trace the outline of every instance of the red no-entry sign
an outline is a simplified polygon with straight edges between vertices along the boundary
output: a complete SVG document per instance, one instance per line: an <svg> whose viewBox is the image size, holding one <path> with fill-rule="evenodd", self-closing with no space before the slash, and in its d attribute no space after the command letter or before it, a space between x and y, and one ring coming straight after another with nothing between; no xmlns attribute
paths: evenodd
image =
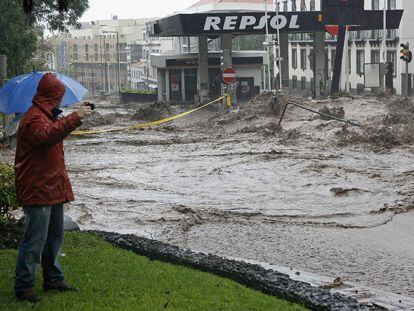
<svg viewBox="0 0 414 311"><path fill-rule="evenodd" d="M224 83L228 84L232 84L236 82L236 73L234 69L230 67L223 69L222 79Z"/></svg>

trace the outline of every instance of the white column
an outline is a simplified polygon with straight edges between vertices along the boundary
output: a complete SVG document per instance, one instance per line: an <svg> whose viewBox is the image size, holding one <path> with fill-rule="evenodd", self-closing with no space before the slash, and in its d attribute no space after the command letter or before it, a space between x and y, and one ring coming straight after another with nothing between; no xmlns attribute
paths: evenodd
<svg viewBox="0 0 414 311"><path fill-rule="evenodd" d="M206 35L200 35L198 39L198 79L197 84L199 97L201 102L209 101L209 82L208 59L208 44L207 39L208 39Z"/></svg>
<svg viewBox="0 0 414 311"><path fill-rule="evenodd" d="M166 92L166 77L165 70L158 68L157 69L157 85L158 85L157 89L158 101L163 102L167 101L166 100L165 94Z"/></svg>
<svg viewBox="0 0 414 311"><path fill-rule="evenodd" d="M323 77L326 73L327 68L325 68L325 32L315 32L314 37L314 73L313 71L314 79L314 84L315 98L318 99L322 98L321 93L320 83Z"/></svg>

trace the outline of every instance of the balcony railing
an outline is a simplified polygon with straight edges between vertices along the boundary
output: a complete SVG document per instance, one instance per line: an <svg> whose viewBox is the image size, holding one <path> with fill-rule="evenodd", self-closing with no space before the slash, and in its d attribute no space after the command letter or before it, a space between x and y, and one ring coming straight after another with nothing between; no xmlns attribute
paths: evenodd
<svg viewBox="0 0 414 311"><path fill-rule="evenodd" d="M383 30L362 30L360 31L351 31L349 34L349 39L353 41L375 41L382 40L383 34ZM292 42L310 42L314 40L311 35L304 33L293 34L289 35L289 40ZM386 31L386 41L394 41L399 39L399 31L395 29L391 29ZM326 32L326 36L325 40L328 42L335 42L337 39L337 37Z"/></svg>
<svg viewBox="0 0 414 311"><path fill-rule="evenodd" d="M309 42L313 41L313 39L310 34L306 33L297 33L293 34L290 34L289 36L289 40L293 42Z"/></svg>

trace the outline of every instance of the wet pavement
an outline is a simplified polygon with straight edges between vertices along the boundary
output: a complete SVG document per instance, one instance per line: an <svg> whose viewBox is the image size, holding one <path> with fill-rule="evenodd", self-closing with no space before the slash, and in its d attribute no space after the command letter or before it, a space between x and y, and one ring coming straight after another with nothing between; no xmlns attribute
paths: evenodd
<svg viewBox="0 0 414 311"><path fill-rule="evenodd" d="M364 130L345 126L337 121L323 121L308 112L290 107L282 124L284 130L274 132L275 124L278 120L265 110L267 105L257 103L230 111L224 109L206 109L167 125L140 131L120 132L69 138L66 144L66 160L77 200L67 210L68 214L84 228L136 234L200 251L280 265L341 278L345 280L414 297L414 181L413 144L402 144L388 148L363 142ZM301 103L316 109L329 105L344 107L345 117L374 126L387 112L385 99L361 98L330 101L307 101ZM104 124L103 128L133 124L127 115L133 115L135 109L124 110L117 108L116 118L109 122L98 120L94 125ZM98 110L102 116L112 117L113 107L100 103ZM185 107L174 107L176 112L184 111Z"/></svg>

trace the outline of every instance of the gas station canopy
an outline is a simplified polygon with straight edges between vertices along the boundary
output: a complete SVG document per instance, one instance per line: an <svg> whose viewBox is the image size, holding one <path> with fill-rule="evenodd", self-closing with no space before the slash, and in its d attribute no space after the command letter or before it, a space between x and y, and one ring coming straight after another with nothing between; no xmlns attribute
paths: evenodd
<svg viewBox="0 0 414 311"><path fill-rule="evenodd" d="M182 12L147 24L148 30L151 36L161 37L180 36L218 35L225 33L230 33L235 35L248 34L262 34L266 33L266 19L268 25L269 33L276 33L278 28L281 32L309 32L325 31L326 20L331 20L332 16L332 12L326 13L319 11L279 12L278 17L273 10L272 1L254 0L201 0L186 10ZM373 10L360 11L354 16L358 16L359 23L355 23L355 19L351 13L349 19L353 21L349 25L353 26L350 30L370 30L383 29L383 11ZM387 29L398 29L402 18L403 10L387 10ZM265 10L270 11L266 14Z"/></svg>

